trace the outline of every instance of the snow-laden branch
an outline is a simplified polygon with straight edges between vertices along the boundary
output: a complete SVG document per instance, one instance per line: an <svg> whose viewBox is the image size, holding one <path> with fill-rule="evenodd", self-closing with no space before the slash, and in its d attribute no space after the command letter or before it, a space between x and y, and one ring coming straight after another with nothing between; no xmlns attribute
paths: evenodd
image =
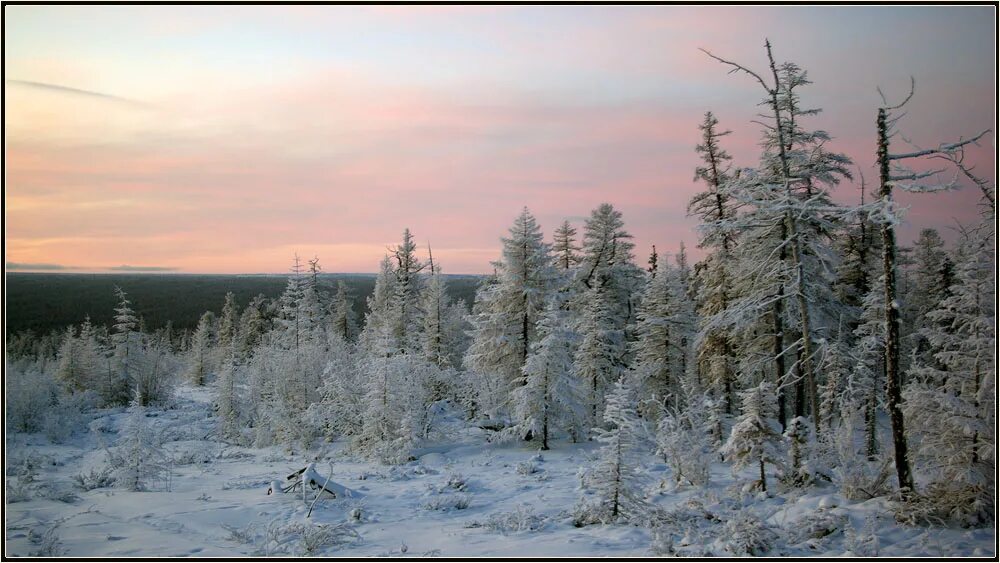
<svg viewBox="0 0 1000 563"><path fill-rule="evenodd" d="M904 181L913 181L937 175L945 171L943 169L936 169L923 172L917 172L901 167L897 167L893 170L898 174L891 174L888 179L893 182Z"/></svg>
<svg viewBox="0 0 1000 563"><path fill-rule="evenodd" d="M966 145L976 142L991 130L985 130L976 136L966 140L960 140L956 142L947 144L942 144L937 148L920 150L908 153L894 154L889 154L888 159L892 161L931 155L954 153L958 149Z"/></svg>

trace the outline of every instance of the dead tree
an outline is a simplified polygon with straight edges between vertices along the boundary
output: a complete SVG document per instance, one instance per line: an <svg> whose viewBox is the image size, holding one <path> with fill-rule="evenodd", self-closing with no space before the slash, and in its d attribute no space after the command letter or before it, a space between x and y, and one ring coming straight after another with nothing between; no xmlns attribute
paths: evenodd
<svg viewBox="0 0 1000 563"><path fill-rule="evenodd" d="M898 133L895 129L896 122L905 114L893 115L894 111L901 109L913 98L915 83L911 77L910 94L900 104L890 105L880 90L883 104L877 111L877 163L879 171L879 194L881 201L880 235L882 239L885 312L885 351L886 401L890 417L896 470L901 494L908 495L914 488L913 478L909 462L902 407L900 371L900 320L896 283L896 240L894 227L897 217L892 201L894 187L907 192L926 193L952 189L957 186L958 174L950 182L924 181L942 174L943 169L935 169L923 172L917 172L902 165L903 161L925 157L939 157L954 162L963 173L968 173L961 164L962 148L971 143L975 143L986 134L988 130L968 139L942 144L933 149L916 149L905 153L890 153L890 142Z"/></svg>

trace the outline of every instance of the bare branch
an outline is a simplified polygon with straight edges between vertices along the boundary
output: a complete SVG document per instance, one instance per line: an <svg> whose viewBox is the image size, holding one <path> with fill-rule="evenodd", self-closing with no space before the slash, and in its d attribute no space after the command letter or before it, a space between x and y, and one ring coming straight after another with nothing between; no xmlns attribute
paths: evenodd
<svg viewBox="0 0 1000 563"><path fill-rule="evenodd" d="M765 128L769 130L774 131L775 127L760 121L756 120L751 120L751 123L754 123L760 125Z"/></svg>
<svg viewBox="0 0 1000 563"><path fill-rule="evenodd" d="M761 77L761 76L749 69L739 64L722 58L717 56L705 49L699 47L699 50L714 59L733 68L730 72L742 71L748 74L757 80L768 93L772 93L772 88L768 86L766 82Z"/></svg>
<svg viewBox="0 0 1000 563"><path fill-rule="evenodd" d="M958 150L947 153L931 155L931 158L938 158L946 160L956 166L960 172L980 189L989 208L995 213L996 203L994 189L991 189L986 180L978 176L973 173L974 168L964 164L964 148L959 148Z"/></svg>
<svg viewBox="0 0 1000 563"><path fill-rule="evenodd" d="M894 106L888 106L889 102L880 88L876 88L883 102L882 109L889 111L901 108L907 103L908 103L915 93L915 79L911 74L911 82L910 91L906 98L900 103Z"/></svg>

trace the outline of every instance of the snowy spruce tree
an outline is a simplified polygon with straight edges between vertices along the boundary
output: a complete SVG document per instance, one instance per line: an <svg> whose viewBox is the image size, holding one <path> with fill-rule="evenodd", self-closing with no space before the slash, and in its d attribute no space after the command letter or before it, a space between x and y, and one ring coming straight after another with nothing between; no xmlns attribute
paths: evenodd
<svg viewBox="0 0 1000 563"><path fill-rule="evenodd" d="M268 300L262 295L258 295L251 300L240 314L235 347L235 356L239 362L244 362L249 359L254 350L260 343L262 336L269 330L269 321L267 312L268 306Z"/></svg>
<svg viewBox="0 0 1000 563"><path fill-rule="evenodd" d="M585 292L602 283L607 293L609 312L613 321L612 329L624 331L634 320L637 299L646 278L645 273L634 262L632 235L625 228L622 213L606 202L593 209L585 224L583 239L583 251L577 277L581 286L577 294L578 301L573 309L580 315L590 301Z"/></svg>
<svg viewBox="0 0 1000 563"><path fill-rule="evenodd" d="M735 282L732 271L737 233L726 226L736 215L736 204L729 192L732 157L722 148L720 139L732 132L718 129L718 119L711 112L707 112L701 125L702 141L695 149L704 163L695 169L695 179L705 182L706 190L695 195L688 205L688 215L698 218L700 236L698 247L704 249L707 255L696 268L698 275L697 310L703 322L728 309L735 294L733 287ZM696 354L707 383L716 395L725 399L726 412L733 412L734 383L732 337L725 326L715 325L709 330L699 327L702 332Z"/></svg>
<svg viewBox="0 0 1000 563"><path fill-rule="evenodd" d="M346 342L353 342L356 338L358 333L357 318L356 314L353 308L353 300L346 283L342 280L338 280L336 293L331 304L331 312L332 332L340 337Z"/></svg>
<svg viewBox="0 0 1000 563"><path fill-rule="evenodd" d="M239 374L235 356L235 349L231 346L224 357L215 382L217 396L216 401L219 424L219 435L225 440L239 442L241 431L241 389L237 382Z"/></svg>
<svg viewBox="0 0 1000 563"><path fill-rule="evenodd" d="M124 291L116 286L115 290L118 301L115 311L114 322L110 338L113 352L113 360L108 370L106 381L102 382L101 392L107 404L124 404L128 402L130 390L134 389L135 379L142 363L141 335L138 331L138 320Z"/></svg>
<svg viewBox="0 0 1000 563"><path fill-rule="evenodd" d="M636 472L638 461L638 453L645 431L635 408L636 398L634 391L627 385L625 378L619 378L607 394L607 403L603 413L604 428L597 429L598 435L597 439L601 444L596 465L585 476L585 483L594 493L594 500L582 500L573 519L580 524L599 523L610 523L622 521L637 522L642 520L646 507L640 476Z"/></svg>
<svg viewBox="0 0 1000 563"><path fill-rule="evenodd" d="M767 492L767 483L765 467L768 463L780 469L785 467L786 455L784 451L781 430L775 418L776 400L773 383L763 381L758 385L739 393L742 405L741 413L734 423L730 435L720 451L724 457L732 463L734 471L753 465L758 470L759 479L753 483L763 491Z"/></svg>
<svg viewBox="0 0 1000 563"><path fill-rule="evenodd" d="M557 267L562 270L566 271L570 270L580 263L581 258L579 254L581 247L577 245L577 230L571 226L570 222L566 220L558 227L554 233L552 250L556 260Z"/></svg>
<svg viewBox="0 0 1000 563"><path fill-rule="evenodd" d="M237 341L239 326L239 313L237 304L235 299L235 295L231 292L227 292L224 299L223 307L218 320L218 324L216 344L218 351L216 355L219 361L235 347Z"/></svg>
<svg viewBox="0 0 1000 563"><path fill-rule="evenodd" d="M61 383L64 389L71 391L78 391L87 388L91 374L87 373L82 364L82 339L77 337L75 327L70 326L65 332L57 357L58 363L55 374L56 379Z"/></svg>
<svg viewBox="0 0 1000 563"><path fill-rule="evenodd" d="M447 281L441 270L440 264L435 264L431 261L431 270L421 297L421 314L423 318L423 327L421 332L422 350L426 360L442 368L459 366L464 352L466 322L464 318L467 310L462 304L454 303L448 294Z"/></svg>
<svg viewBox="0 0 1000 563"><path fill-rule="evenodd" d="M420 303L420 296L423 285L423 276L419 275L427 265L419 260L416 254L417 247L409 230L404 229L402 242L393 251L396 282L393 287L394 291L390 299L392 337L400 352L417 353L421 351L421 339L422 325Z"/></svg>
<svg viewBox="0 0 1000 563"><path fill-rule="evenodd" d="M656 427L656 452L670 468L675 487L685 483L700 487L708 486L710 475L710 465L721 442L714 437L715 432L721 433L721 428L716 431L711 428L710 413L702 409L704 403L694 402L684 410L664 407ZM720 402L723 398L714 400Z"/></svg>
<svg viewBox="0 0 1000 563"><path fill-rule="evenodd" d="M548 450L551 437L558 431L567 433L574 442L586 434L586 422L589 418L580 381L573 373L573 353L576 343L577 335L567 327L567 314L562 305L563 299L555 297L539 321L537 329L540 340L536 343L523 368L523 379L517 382L512 395L515 424L507 434L513 437L530 436L539 441L542 450Z"/></svg>
<svg viewBox="0 0 1000 563"><path fill-rule="evenodd" d="M672 266L663 260L658 268L659 275L649 278L638 310L635 330L636 340L630 344L634 351L635 371L639 379L641 397L653 400L654 405L644 411L647 417L656 418L663 406L678 407L688 390L688 369L692 366L689 357L697 322L694 304L687 294L687 266L680 253L679 264Z"/></svg>
<svg viewBox="0 0 1000 563"><path fill-rule="evenodd" d="M353 438L353 446L359 453L382 463L393 464L408 461L412 446L429 434L431 421L428 409L430 402L429 382L437 377L436 366L413 354L394 354L392 327L382 327L382 335L375 343L375 347L359 360L359 367L364 376L364 395L361 401L361 427Z"/></svg>
<svg viewBox="0 0 1000 563"><path fill-rule="evenodd" d="M395 286L397 282L395 271L391 258L386 254L380 263L379 270L376 276L373 294L367 299L368 311L359 339L359 345L364 352L378 354L384 352L386 344L383 340L387 335L391 337L392 327L395 323L392 318L396 311L392 306L392 299L396 293ZM391 342L388 345L391 350L399 349L395 343Z"/></svg>
<svg viewBox="0 0 1000 563"><path fill-rule="evenodd" d="M192 336L187 375L190 382L197 386L205 385L208 377L215 369L214 355L215 351L215 337L214 333L215 315L211 311L207 311L200 317L197 327Z"/></svg>
<svg viewBox="0 0 1000 563"><path fill-rule="evenodd" d="M501 238L503 246L501 260L494 263L497 273L496 282L485 285L478 291L472 317L471 343L464 359L464 365L474 376L477 390L476 411L488 417L502 417L509 416L511 393L522 377L522 370L532 346L538 339L536 327L552 287L554 272L549 244L545 243L540 228L528 209L524 208L509 230L510 237Z"/></svg>
<svg viewBox="0 0 1000 563"><path fill-rule="evenodd" d="M624 356L626 349L624 329L617 326L614 310L616 305L611 294L609 278L603 275L593 281L591 289L583 294L586 300L585 307L577 329L580 336L579 345L574 355L574 374L585 389L587 409L591 426L597 426L602 418L605 405L605 395L607 388L621 377L625 368Z"/></svg>

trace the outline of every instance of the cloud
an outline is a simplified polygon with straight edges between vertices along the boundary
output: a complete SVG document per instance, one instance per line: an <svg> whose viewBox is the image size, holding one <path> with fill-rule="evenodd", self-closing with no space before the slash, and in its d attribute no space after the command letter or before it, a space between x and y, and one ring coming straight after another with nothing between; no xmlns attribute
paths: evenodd
<svg viewBox="0 0 1000 563"><path fill-rule="evenodd" d="M121 266L109 267L108 270L122 272L157 272L176 271L179 269L175 267L151 266L142 266L120 265Z"/></svg>
<svg viewBox="0 0 1000 563"><path fill-rule="evenodd" d="M38 270L51 271L57 271L75 269L74 267L66 266L58 264L46 263L32 263L10 262L6 262L5 265L6 270L23 270L34 271Z"/></svg>
<svg viewBox="0 0 1000 563"><path fill-rule="evenodd" d="M145 108L151 106L144 102L110 94L55 84L32 81L12 79L6 79L5 83L9 85L21 86L25 87L72 95L84 96L94 98L98 98L135 107L140 107Z"/></svg>

